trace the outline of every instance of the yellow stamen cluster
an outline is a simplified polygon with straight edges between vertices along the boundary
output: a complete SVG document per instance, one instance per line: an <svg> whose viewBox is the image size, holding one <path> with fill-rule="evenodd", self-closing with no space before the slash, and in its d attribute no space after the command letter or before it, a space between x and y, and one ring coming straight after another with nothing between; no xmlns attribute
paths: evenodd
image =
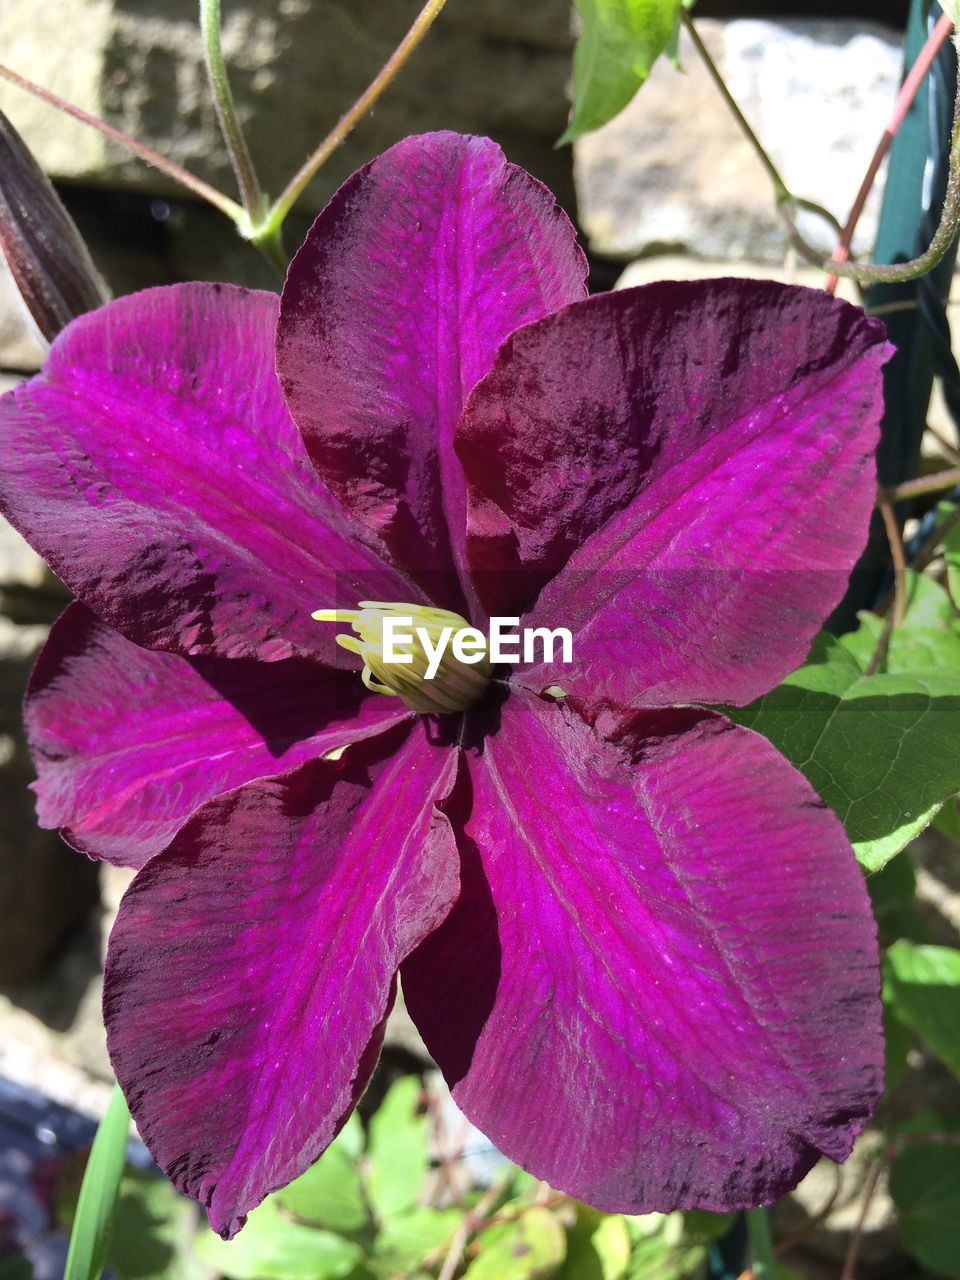
<svg viewBox="0 0 960 1280"><path fill-rule="evenodd" d="M316 621L347 623L355 634L338 634L335 639L340 646L361 658L364 664L361 675L364 684L372 691L399 698L414 711L425 714L448 714L465 710L482 695L489 681L491 665L485 654L475 664L461 662L453 653L451 642L456 634L469 626L465 619L453 612L414 604L361 600L356 610L322 609L311 614ZM409 656L409 661L387 661L384 655L384 621L388 618L410 620L410 624L399 630L410 635L409 642L395 636L393 643L394 654ZM441 645L442 654L434 676L428 676L431 659L417 631L424 632L434 654Z"/></svg>

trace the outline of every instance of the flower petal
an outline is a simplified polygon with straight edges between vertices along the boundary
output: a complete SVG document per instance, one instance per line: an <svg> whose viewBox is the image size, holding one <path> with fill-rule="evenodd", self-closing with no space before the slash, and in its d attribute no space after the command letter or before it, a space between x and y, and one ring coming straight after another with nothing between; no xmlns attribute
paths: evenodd
<svg viewBox="0 0 960 1280"><path fill-rule="evenodd" d="M499 730L469 763L475 793L467 815L450 811L464 856L462 896L444 924L402 967L406 1004L466 1114L505 1154L551 1184L607 1211L648 1212L695 1206L722 1211L772 1200L795 1183L822 1153L842 1161L872 1110L883 1084L877 946L865 885L839 822L767 741L711 712L642 712L621 742L604 741L568 708L518 694L503 705Z"/></svg>
<svg viewBox="0 0 960 1280"><path fill-rule="evenodd" d="M864 541L875 494L874 450L882 406L880 366L887 352L880 323L819 291L764 282L720 281L663 284L594 297L513 335L470 401L457 435L470 486L469 554L488 612L512 614L538 600L526 625L571 628L575 666L544 665L528 673L531 689L557 683L589 704L662 706L695 701L747 703L803 661L815 630L839 600Z"/></svg>
<svg viewBox="0 0 960 1280"><path fill-rule="evenodd" d="M287 273L278 332L278 367L291 410L324 479L355 515L380 534L398 562L414 573L449 570L452 539L454 563L462 570L465 509L463 473L453 451L453 429L467 394L490 367L497 348L514 329L585 295L586 263L568 219L544 186L513 164L490 140L442 132L404 139L347 180L320 215Z"/></svg>
<svg viewBox="0 0 960 1280"><path fill-rule="evenodd" d="M298 657L271 664L242 659L189 658L139 648L99 621L83 606L75 603L57 622L35 668L25 704L25 720L37 772L38 816L43 827L62 826L64 839L87 855L121 865L138 867L165 846L194 811L213 797L255 779L272 776L352 742L383 732L411 714L394 699L367 694L355 672L337 671Z"/></svg>
<svg viewBox="0 0 960 1280"><path fill-rule="evenodd" d="M365 598L410 599L410 580L387 568L369 533L349 519L315 475L284 404L274 369L273 345L278 301L274 295L213 284L190 284L146 291L118 300L73 322L54 345L43 373L0 399L0 509L74 592L99 615L138 644L184 652L277 659L299 653L334 655L333 633L310 620L311 610Z"/></svg>
<svg viewBox="0 0 960 1280"><path fill-rule="evenodd" d="M282 778L253 783L212 801L184 827L172 845L142 868L123 899L108 951L104 1003L111 1060L143 1140L176 1187L205 1204L214 1230L230 1236L265 1195L303 1172L326 1148L359 1096L374 1064L382 1020L390 1004L397 965L445 916L458 890L456 847L442 806L456 773L456 752L429 746L421 723L393 738L394 756L384 760L385 738L354 745L339 766L313 762Z"/></svg>

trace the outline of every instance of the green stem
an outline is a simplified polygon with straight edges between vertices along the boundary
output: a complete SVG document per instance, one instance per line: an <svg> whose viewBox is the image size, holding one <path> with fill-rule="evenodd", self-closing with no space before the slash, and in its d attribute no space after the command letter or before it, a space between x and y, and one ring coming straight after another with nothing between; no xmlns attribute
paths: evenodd
<svg viewBox="0 0 960 1280"><path fill-rule="evenodd" d="M220 0L200 0L200 24L207 70L219 124L236 177L243 205L254 228L259 223L264 211L264 200L253 162L236 109L221 49L221 27Z"/></svg>
<svg viewBox="0 0 960 1280"><path fill-rule="evenodd" d="M763 1206L744 1211L750 1247L753 1280L774 1280L774 1263L773 1248L767 1211Z"/></svg>
<svg viewBox="0 0 960 1280"><path fill-rule="evenodd" d="M271 208L252 238L257 242L258 233L266 236L275 235L298 197L330 156L343 142L356 125L391 83L420 43L444 6L445 0L428 0L399 45L369 86L297 172Z"/></svg>
<svg viewBox="0 0 960 1280"><path fill-rule="evenodd" d="M703 63L747 140L751 145L772 183L777 204L794 199L773 161L768 154L728 88L719 70L702 40L687 10L684 7L681 11L682 20L693 43Z"/></svg>
<svg viewBox="0 0 960 1280"><path fill-rule="evenodd" d="M839 221L831 212L815 202L799 197L789 195L777 203L777 212L786 230L792 247L807 261L818 267L824 260L822 254L807 243L800 232L793 215L793 207L814 213L826 221L839 237L843 230Z"/></svg>
<svg viewBox="0 0 960 1280"><path fill-rule="evenodd" d="M0 76L67 115L97 130L110 139L119 143L143 160L218 209L240 226L246 219L245 210L233 200L203 180L144 144L7 67L0 64Z"/></svg>
<svg viewBox="0 0 960 1280"><path fill-rule="evenodd" d="M701 38L687 10L683 8L681 16L690 37L706 69L772 183L777 211L787 231L790 241L803 257L810 258L813 254L818 266L822 258L803 241L795 224L791 211L791 206L809 211L821 217L833 228L839 237L843 233L840 223L830 211L816 202L797 196L790 191L779 171L727 86L720 71Z"/></svg>

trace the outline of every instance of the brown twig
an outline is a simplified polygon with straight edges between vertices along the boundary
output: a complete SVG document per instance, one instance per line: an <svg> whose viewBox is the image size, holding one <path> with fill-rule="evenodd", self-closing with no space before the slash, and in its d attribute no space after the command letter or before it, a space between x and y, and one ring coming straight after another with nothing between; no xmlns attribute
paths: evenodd
<svg viewBox="0 0 960 1280"><path fill-rule="evenodd" d="M495 1225L507 1224L517 1221L532 1207L555 1208L567 1202L569 1198L564 1193L546 1191L544 1195L540 1189L533 1203L507 1211L501 1211L482 1219L477 1220L475 1211L473 1217L473 1231L483 1230Z"/></svg>
<svg viewBox="0 0 960 1280"><path fill-rule="evenodd" d="M437 1151L440 1174L440 1183L456 1206L465 1211L462 1186L456 1175L456 1164L463 1156L470 1124L463 1116L458 1139L453 1141L446 1124L441 1101L438 1095L432 1092L427 1093L427 1107L432 1120L434 1135L434 1143Z"/></svg>
<svg viewBox="0 0 960 1280"><path fill-rule="evenodd" d="M900 1134L889 1139L875 1162L865 1185L858 1216L844 1262L840 1280L854 1280L867 1216L883 1172L900 1152L909 1147L921 1145L960 1145L960 1134L936 1132Z"/></svg>
<svg viewBox="0 0 960 1280"><path fill-rule="evenodd" d="M904 546L900 529L890 501L885 498L881 498L879 506L890 548L894 572L894 598L892 611L894 627L902 624L906 613L907 599L907 566Z"/></svg>
<svg viewBox="0 0 960 1280"><path fill-rule="evenodd" d="M469 1237L483 1221L488 1210L503 1193L513 1173L508 1171L501 1180L488 1189L471 1211L465 1214L450 1237L450 1242L437 1280L452 1280L459 1265Z"/></svg>
<svg viewBox="0 0 960 1280"><path fill-rule="evenodd" d="M833 1165L834 1187L825 1204L799 1228L774 1246L774 1252L777 1257L781 1257L801 1243L828 1217L837 1201L842 1185L842 1172L839 1166Z"/></svg>
<svg viewBox="0 0 960 1280"><path fill-rule="evenodd" d="M890 486L882 490L878 501L891 504L903 500L944 491L960 484L960 467L955 467Z"/></svg>
<svg viewBox="0 0 960 1280"><path fill-rule="evenodd" d="M244 220L245 212L239 204L197 176L153 149L9 68L0 63L0 76L37 97L56 109L93 128L112 140L117 142L146 162L219 209L238 224Z"/></svg>
<svg viewBox="0 0 960 1280"><path fill-rule="evenodd" d="M878 641L864 673L868 676L876 674L885 661L894 628L902 623L906 610L906 560L903 542L898 523L890 501L881 493L878 498L878 504L890 548L894 569L894 588L893 601L887 609Z"/></svg>
<svg viewBox="0 0 960 1280"><path fill-rule="evenodd" d="M948 461L960 465L960 451L934 424L927 422L925 430L935 441Z"/></svg>
<svg viewBox="0 0 960 1280"><path fill-rule="evenodd" d="M864 1188L857 1220L844 1262L840 1280L854 1280L867 1217L874 1196L879 1185L880 1179L890 1159L891 1149L889 1145L878 1157L873 1166Z"/></svg>
<svg viewBox="0 0 960 1280"><path fill-rule="evenodd" d="M420 43L444 6L445 0L428 0L396 49L367 88L295 174L269 210L264 225L270 227L275 223L281 223L303 190L330 156L342 143L393 80Z"/></svg>

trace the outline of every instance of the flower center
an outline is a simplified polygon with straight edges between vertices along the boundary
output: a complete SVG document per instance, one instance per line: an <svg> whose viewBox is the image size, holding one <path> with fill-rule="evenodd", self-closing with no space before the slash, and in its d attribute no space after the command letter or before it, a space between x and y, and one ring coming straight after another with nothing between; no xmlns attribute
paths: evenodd
<svg viewBox="0 0 960 1280"><path fill-rule="evenodd" d="M477 701L486 689L491 672L486 639L457 613L414 604L361 600L356 610L321 609L311 615L317 621L348 623L355 634L337 634L336 643L363 659L362 679L368 690L399 698L414 711L426 714L447 714L463 711Z"/></svg>

